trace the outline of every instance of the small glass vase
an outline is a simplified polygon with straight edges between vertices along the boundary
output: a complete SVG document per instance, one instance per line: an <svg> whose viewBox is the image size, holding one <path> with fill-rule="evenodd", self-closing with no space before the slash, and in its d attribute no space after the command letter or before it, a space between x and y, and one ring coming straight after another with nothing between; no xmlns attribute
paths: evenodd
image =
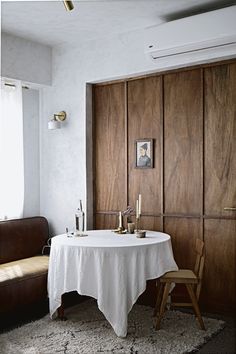
<svg viewBox="0 0 236 354"><path fill-rule="evenodd" d="M127 225L127 230L129 234L133 234L135 230L135 223L131 221L132 222L128 222Z"/></svg>

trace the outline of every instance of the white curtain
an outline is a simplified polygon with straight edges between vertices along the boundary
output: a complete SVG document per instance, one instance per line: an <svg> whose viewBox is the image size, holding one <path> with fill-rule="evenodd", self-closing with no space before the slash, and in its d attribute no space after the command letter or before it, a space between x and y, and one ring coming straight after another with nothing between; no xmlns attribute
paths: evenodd
<svg viewBox="0 0 236 354"><path fill-rule="evenodd" d="M4 78L1 81L1 106L0 129L0 219L18 218L23 216L24 190L24 166L23 143L23 122L22 99L22 90L21 81L14 82L14 86L6 86Z"/></svg>

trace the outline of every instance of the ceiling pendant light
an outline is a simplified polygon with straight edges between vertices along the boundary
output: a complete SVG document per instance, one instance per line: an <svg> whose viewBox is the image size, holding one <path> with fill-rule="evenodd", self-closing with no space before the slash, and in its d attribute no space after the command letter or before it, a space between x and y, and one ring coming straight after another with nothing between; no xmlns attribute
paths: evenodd
<svg viewBox="0 0 236 354"><path fill-rule="evenodd" d="M63 1L65 7L67 11L70 11L74 9L74 6L72 1Z"/></svg>

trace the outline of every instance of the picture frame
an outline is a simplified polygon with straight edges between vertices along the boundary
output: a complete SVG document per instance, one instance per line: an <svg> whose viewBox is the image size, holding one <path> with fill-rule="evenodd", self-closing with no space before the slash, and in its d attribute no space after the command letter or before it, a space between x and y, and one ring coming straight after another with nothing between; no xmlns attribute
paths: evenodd
<svg viewBox="0 0 236 354"><path fill-rule="evenodd" d="M135 168L140 169L149 169L154 167L153 160L153 150L154 140L149 138L142 138L144 139L139 139L135 140Z"/></svg>

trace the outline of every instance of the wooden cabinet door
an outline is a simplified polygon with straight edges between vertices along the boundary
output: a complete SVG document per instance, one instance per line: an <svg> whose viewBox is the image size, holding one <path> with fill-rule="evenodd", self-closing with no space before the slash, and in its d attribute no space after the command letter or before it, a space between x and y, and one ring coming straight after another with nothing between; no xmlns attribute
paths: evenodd
<svg viewBox="0 0 236 354"><path fill-rule="evenodd" d="M200 69L170 74L164 76L164 207L165 213L172 214L188 214L199 215L202 211L202 133L203 129L202 114L202 73Z"/></svg>
<svg viewBox="0 0 236 354"><path fill-rule="evenodd" d="M206 257L204 274L202 291L202 295L201 297L208 311L235 313L236 307L235 294L236 296L236 220L216 219L211 219L205 220L204 235L205 233L205 247Z"/></svg>
<svg viewBox="0 0 236 354"><path fill-rule="evenodd" d="M127 182L126 171L127 162L125 125L125 88L124 83L118 83L104 86L95 86L94 90L95 140L95 202L96 208L95 212L102 211L114 211L125 210L126 206Z"/></svg>
<svg viewBox="0 0 236 354"><path fill-rule="evenodd" d="M100 230L109 229L116 229L118 224L118 216L116 215L103 213L99 214L97 212L95 220L96 229L102 229Z"/></svg>
<svg viewBox="0 0 236 354"><path fill-rule="evenodd" d="M204 199L205 218L204 225L204 235L206 246L206 262L203 292L203 299L209 309L215 310L230 311L236 308L235 292L236 272L235 264L236 262L235 254L236 244L236 211L227 211L223 209L226 207L236 207L236 63L206 68L204 75L205 108L204 112L205 120L205 134L204 185L205 194Z"/></svg>
<svg viewBox="0 0 236 354"><path fill-rule="evenodd" d="M176 262L179 268L190 269L194 270L194 266L196 258L195 249L196 239L201 237L201 223L200 219L190 218L186 218L164 217L164 231L171 236L172 247Z"/></svg>
<svg viewBox="0 0 236 354"><path fill-rule="evenodd" d="M225 211L224 207L236 207L236 63L208 68L205 70L205 159L205 215L229 216L236 217L236 211Z"/></svg>
<svg viewBox="0 0 236 354"><path fill-rule="evenodd" d="M129 170L129 204L134 206L139 193L143 194L142 207L142 214L157 215L161 213L161 183L162 169L161 165L162 159L162 146L161 142L162 134L162 82L161 77L150 77L128 82L128 153L129 158L128 162ZM154 139L153 154L154 162L153 160L154 168L150 169L139 169L135 168L135 156L136 148L135 143L136 139L143 139L146 138L150 138Z"/></svg>

